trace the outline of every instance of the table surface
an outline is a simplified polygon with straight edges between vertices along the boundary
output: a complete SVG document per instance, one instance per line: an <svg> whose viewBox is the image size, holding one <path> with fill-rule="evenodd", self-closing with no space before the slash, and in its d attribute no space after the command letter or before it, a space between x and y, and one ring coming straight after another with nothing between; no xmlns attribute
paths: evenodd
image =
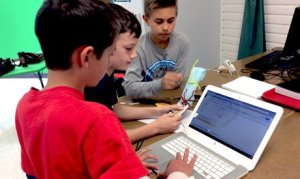
<svg viewBox="0 0 300 179"><path fill-rule="evenodd" d="M286 108L284 108L284 113L279 123L272 136L263 153L254 170L249 172L244 178L249 179L256 178L270 178L274 179L279 178L292 178L290 179L300 178L300 113L296 111ZM237 76L231 76L227 73L219 73L215 71L208 71L204 79L200 84L200 86L211 84L216 86L220 86L225 83L233 80L237 78ZM175 90L170 90L162 93L154 98L155 100L159 100L163 98L175 103L175 99L179 97L182 91L182 88ZM239 71L244 68L245 64L256 59L265 54L266 53L262 53L257 55L250 57L244 60L234 62L235 67ZM166 134L162 135L158 135L144 140L143 147L147 146L157 141L170 135L171 134ZM123 126L127 129L135 128L146 124L144 124L138 121L132 121L128 122L122 122ZM281 80L276 78L271 80L273 84L277 84ZM249 76L249 73L243 73L239 72L241 76ZM121 100L129 100L125 98ZM151 178L155 178L155 176L151 176Z"/></svg>

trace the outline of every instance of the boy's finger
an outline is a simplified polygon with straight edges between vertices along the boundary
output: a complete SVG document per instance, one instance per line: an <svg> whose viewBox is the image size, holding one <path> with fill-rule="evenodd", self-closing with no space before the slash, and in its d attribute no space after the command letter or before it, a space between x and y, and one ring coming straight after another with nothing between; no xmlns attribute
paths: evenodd
<svg viewBox="0 0 300 179"><path fill-rule="evenodd" d="M180 152L177 152L176 155L176 159L182 160L182 157Z"/></svg>
<svg viewBox="0 0 300 179"><path fill-rule="evenodd" d="M143 154L148 152L152 150L152 148L150 147L145 147L147 148L143 148L138 151L139 154Z"/></svg>
<svg viewBox="0 0 300 179"><path fill-rule="evenodd" d="M189 149L188 146L185 150L183 159L186 163L187 162L189 154Z"/></svg>
<svg viewBox="0 0 300 179"><path fill-rule="evenodd" d="M197 158L197 156L198 155L194 154L192 159L191 160L189 164L189 166L194 166Z"/></svg>

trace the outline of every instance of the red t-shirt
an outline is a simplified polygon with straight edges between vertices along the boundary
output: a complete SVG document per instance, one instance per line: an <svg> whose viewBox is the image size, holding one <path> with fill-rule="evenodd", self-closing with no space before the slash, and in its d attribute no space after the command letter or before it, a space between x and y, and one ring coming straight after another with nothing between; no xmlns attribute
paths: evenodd
<svg viewBox="0 0 300 179"><path fill-rule="evenodd" d="M72 88L66 87L58 87L42 91L32 89L24 95L18 105L16 113L16 128L21 146L22 164L23 171L29 174L35 176L39 179L48 178L48 179L67 178L73 179L80 178L107 178L111 179L116 178L138 178L147 175L148 172L136 155L124 129L114 113L104 106L97 103L85 101L82 93Z"/></svg>

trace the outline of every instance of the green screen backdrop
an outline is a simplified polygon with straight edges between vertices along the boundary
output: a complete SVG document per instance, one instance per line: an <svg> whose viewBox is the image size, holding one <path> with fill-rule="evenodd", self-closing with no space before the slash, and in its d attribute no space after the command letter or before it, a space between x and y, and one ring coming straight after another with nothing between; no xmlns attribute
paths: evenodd
<svg viewBox="0 0 300 179"><path fill-rule="evenodd" d="M42 0L35 0L31 1L23 0L1 0L0 3L0 58L11 58L13 59L18 57L17 53L21 51L30 52L41 52L41 50L37 39L35 35L34 28L34 23L36 14L40 6L41 6Z"/></svg>

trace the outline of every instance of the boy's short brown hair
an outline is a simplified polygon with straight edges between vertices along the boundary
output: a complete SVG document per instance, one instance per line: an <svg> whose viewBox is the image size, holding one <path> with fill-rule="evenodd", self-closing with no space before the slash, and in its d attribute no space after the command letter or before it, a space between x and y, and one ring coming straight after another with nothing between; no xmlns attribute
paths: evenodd
<svg viewBox="0 0 300 179"><path fill-rule="evenodd" d="M71 66L70 57L74 50L82 46L94 46L96 57L101 57L104 50L113 44L114 40L119 33L120 25L116 14L104 2L97 0L44 0L42 5L37 14L35 22L35 32L41 45L47 68L54 70L68 70Z"/></svg>
<svg viewBox="0 0 300 179"><path fill-rule="evenodd" d="M132 35L134 32L135 37L138 38L139 38L142 32L141 26L140 23L134 14L129 11L121 6L117 4L109 3L110 8L115 12L118 17L119 22L120 20L121 27L119 33L122 34L120 33L130 32Z"/></svg>
<svg viewBox="0 0 300 179"><path fill-rule="evenodd" d="M144 0L144 15L148 17L149 16L150 16L153 11L153 10L161 8L172 7L176 7L176 16L178 12L178 9L177 0Z"/></svg>

